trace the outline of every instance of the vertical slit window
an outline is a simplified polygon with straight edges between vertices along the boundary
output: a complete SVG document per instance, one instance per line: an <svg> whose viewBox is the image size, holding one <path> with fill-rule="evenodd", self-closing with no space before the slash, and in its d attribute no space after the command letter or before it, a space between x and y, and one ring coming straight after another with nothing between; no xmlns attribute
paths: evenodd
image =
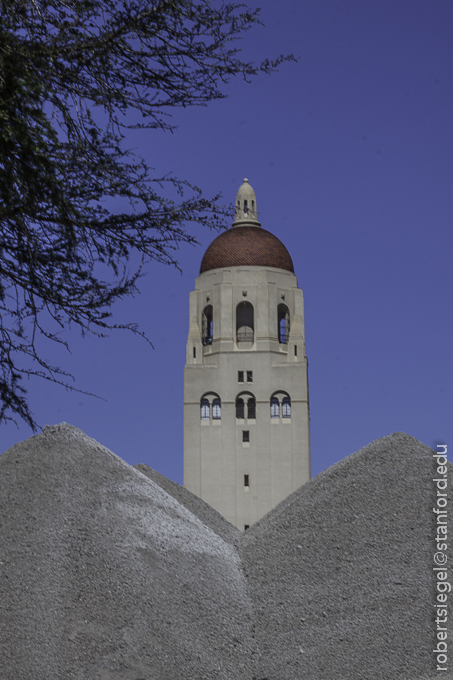
<svg viewBox="0 0 453 680"><path fill-rule="evenodd" d="M244 430L242 433L242 441L245 443L249 443L250 441L250 432Z"/></svg>
<svg viewBox="0 0 453 680"><path fill-rule="evenodd" d="M236 401L236 418L239 419L244 419L244 400L241 398L237 398Z"/></svg>
<svg viewBox="0 0 453 680"><path fill-rule="evenodd" d="M207 305L204 310L202 317L202 341L204 346L212 344L213 338L213 309L212 305Z"/></svg>
<svg viewBox="0 0 453 680"><path fill-rule="evenodd" d="M278 335L279 343L283 344L287 344L289 336L290 328L290 316L288 307L284 304L280 304L278 307Z"/></svg>
<svg viewBox="0 0 453 680"><path fill-rule="evenodd" d="M248 419L255 419L256 417L256 403L255 398L252 397L248 399L247 408L247 415Z"/></svg>
<svg viewBox="0 0 453 680"><path fill-rule="evenodd" d="M248 474L244 474L244 486L245 488L249 488L250 486L250 481L249 476Z"/></svg>

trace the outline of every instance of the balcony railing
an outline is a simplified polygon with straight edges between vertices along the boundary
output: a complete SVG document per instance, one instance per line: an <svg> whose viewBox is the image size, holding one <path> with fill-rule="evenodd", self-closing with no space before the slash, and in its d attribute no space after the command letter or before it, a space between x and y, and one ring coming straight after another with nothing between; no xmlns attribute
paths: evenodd
<svg viewBox="0 0 453 680"><path fill-rule="evenodd" d="M254 331L252 328L243 326L237 330L237 341L238 343L243 342L253 342L254 340Z"/></svg>

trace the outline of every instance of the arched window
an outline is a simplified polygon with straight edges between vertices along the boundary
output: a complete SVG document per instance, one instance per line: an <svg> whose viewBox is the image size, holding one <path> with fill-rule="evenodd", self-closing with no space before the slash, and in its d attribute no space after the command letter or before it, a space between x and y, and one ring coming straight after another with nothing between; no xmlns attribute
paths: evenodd
<svg viewBox="0 0 453 680"><path fill-rule="evenodd" d="M210 407L209 400L206 398L202 398L201 401L201 419L204 420L209 420L210 414Z"/></svg>
<svg viewBox="0 0 453 680"><path fill-rule="evenodd" d="M253 305L249 302L245 301L238 304L236 310L236 324L237 342L254 342L254 310Z"/></svg>
<svg viewBox="0 0 453 680"><path fill-rule="evenodd" d="M284 344L288 343L289 334L290 330L290 315L288 307L284 304L278 304L278 335L279 343Z"/></svg>
<svg viewBox="0 0 453 680"><path fill-rule="evenodd" d="M202 318L202 341L203 345L208 345L212 344L213 336L213 309L212 305L209 305L204 308Z"/></svg>
<svg viewBox="0 0 453 680"><path fill-rule="evenodd" d="M282 417L285 418L291 418L291 401L290 397L284 397L282 401Z"/></svg>
<svg viewBox="0 0 453 680"><path fill-rule="evenodd" d="M201 398L200 402L201 416L201 420L221 420L221 400L218 394L211 392L212 393L207 393Z"/></svg>
<svg viewBox="0 0 453 680"><path fill-rule="evenodd" d="M291 399L287 392L279 391L274 393L271 397L270 402L270 414L271 418L291 418Z"/></svg>
<svg viewBox="0 0 453 680"><path fill-rule="evenodd" d="M252 393L247 391L243 391L238 394L235 401L236 409L236 418L242 420L247 418L252 420L256 419L256 401L255 397Z"/></svg>
<svg viewBox="0 0 453 680"><path fill-rule="evenodd" d="M270 403L270 412L271 418L279 418L279 399L276 397L272 397Z"/></svg>
<svg viewBox="0 0 453 680"><path fill-rule="evenodd" d="M215 398L212 403L212 418L218 420L222 419L221 418L221 402L220 398Z"/></svg>

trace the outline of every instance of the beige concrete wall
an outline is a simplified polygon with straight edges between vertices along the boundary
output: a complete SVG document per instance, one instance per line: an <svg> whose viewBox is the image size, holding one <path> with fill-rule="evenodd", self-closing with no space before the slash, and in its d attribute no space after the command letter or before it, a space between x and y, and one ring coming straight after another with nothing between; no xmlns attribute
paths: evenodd
<svg viewBox="0 0 453 680"><path fill-rule="evenodd" d="M307 363L305 351L303 297L294 274L285 270L255 267L209 270L199 276L190 297L190 324L185 372L184 403L184 485L211 505L240 529L252 524L310 478L310 450ZM244 300L253 304L255 334L254 343L236 343L236 305ZM243 391L251 392L256 400L256 418L237 420L235 408L236 396ZM270 418L270 397L276 391L289 394L291 401L291 418ZM200 400L205 393L209 399L218 394L222 405L221 420L200 420ZM279 344L277 306L282 302L289 307L291 321L288 344ZM213 306L213 339L210 345L202 345L203 311L208 304ZM238 383L238 371L253 371L253 383ZM250 444L242 443L242 430L250 431ZM249 475L250 487L244 489L244 475Z"/></svg>

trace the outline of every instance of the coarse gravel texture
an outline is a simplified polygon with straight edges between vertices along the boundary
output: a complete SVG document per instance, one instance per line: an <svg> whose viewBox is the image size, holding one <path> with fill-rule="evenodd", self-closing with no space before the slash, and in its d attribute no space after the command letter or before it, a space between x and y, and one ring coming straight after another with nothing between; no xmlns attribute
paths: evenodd
<svg viewBox="0 0 453 680"><path fill-rule="evenodd" d="M433 563L436 531L433 451L408 435L397 433L376 441L318 475L242 534L195 495L142 464L134 468L74 427L63 423L19 444L0 456L0 680L303 680L453 680L451 672L436 672L433 650L435 643L434 605L436 596ZM453 480L450 465L449 508Z"/></svg>
<svg viewBox="0 0 453 680"><path fill-rule="evenodd" d="M396 433L376 441L331 467L292 494L244 534L241 552L255 609L263 675L272 680L293 680L298 677L313 680L380 680L384 679L414 680L447 677L447 673L437 672L433 652L435 644L434 605L436 601L433 555L435 551L436 517L432 511L435 504L435 468L431 449L406 434ZM449 465L449 500L451 509L452 469ZM450 594L449 621L453 621Z"/></svg>
<svg viewBox="0 0 453 680"><path fill-rule="evenodd" d="M229 522L219 513L207 503L181 485L171 480L144 464L139 464L134 467L142 473L151 479L162 488L182 505L195 515L205 524L209 527L224 540L238 547L242 537L242 532Z"/></svg>
<svg viewBox="0 0 453 680"><path fill-rule="evenodd" d="M0 513L1 529L0 600L1 680L176 680L228 680L252 678L255 652L251 629L251 608L237 551L156 484L76 428L66 424L44 428L43 433L15 446L0 457Z"/></svg>

